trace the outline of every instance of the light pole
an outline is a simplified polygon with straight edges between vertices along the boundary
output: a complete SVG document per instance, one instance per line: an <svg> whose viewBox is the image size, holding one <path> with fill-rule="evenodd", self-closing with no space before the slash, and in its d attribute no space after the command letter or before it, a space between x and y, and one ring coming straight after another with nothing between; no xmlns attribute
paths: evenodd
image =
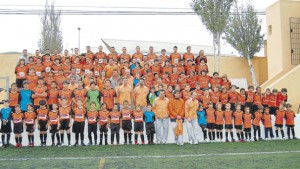
<svg viewBox="0 0 300 169"><path fill-rule="evenodd" d="M80 53L80 32L81 28L79 26L78 29L78 47Z"/></svg>

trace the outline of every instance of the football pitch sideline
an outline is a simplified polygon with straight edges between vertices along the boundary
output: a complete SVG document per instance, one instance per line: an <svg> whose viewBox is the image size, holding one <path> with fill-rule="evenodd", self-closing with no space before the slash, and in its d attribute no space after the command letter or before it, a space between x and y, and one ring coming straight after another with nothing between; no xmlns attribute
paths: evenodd
<svg viewBox="0 0 300 169"><path fill-rule="evenodd" d="M278 140L274 141L266 141L239 143L204 143L197 145L186 144L183 146L178 146L174 144L160 145L147 145L105 146L49 147L26 147L19 149L12 147L0 150L0 168L36 168L48 169L61 168L89 168L93 169L102 168L128 168L126 169L135 168L187 168L255 168L299 168L300 144L300 140Z"/></svg>

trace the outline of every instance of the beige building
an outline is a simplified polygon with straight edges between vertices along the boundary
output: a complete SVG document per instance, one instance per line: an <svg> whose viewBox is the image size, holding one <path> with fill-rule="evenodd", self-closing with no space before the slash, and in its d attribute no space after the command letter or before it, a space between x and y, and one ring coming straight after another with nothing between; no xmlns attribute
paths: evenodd
<svg viewBox="0 0 300 169"><path fill-rule="evenodd" d="M268 80L261 87L274 89L272 88L280 89L284 87L288 89L289 96L289 100L294 106L294 110L297 111L300 101L300 94L299 90L300 76L300 29L300 0L280 0L275 3L266 9L267 28L268 32L267 39L267 44L268 70Z"/></svg>

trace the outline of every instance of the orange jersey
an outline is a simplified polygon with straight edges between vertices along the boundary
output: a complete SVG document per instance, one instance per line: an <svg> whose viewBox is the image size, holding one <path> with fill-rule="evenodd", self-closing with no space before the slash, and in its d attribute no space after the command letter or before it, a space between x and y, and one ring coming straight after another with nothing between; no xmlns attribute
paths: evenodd
<svg viewBox="0 0 300 169"><path fill-rule="evenodd" d="M286 125L294 125L294 122L295 114L292 110L291 112L286 111L285 115L286 119Z"/></svg>
<svg viewBox="0 0 300 169"><path fill-rule="evenodd" d="M229 92L228 94L229 98L229 102L232 103L237 103L238 101L238 97L239 93L237 92Z"/></svg>
<svg viewBox="0 0 300 169"><path fill-rule="evenodd" d="M201 101L201 96L205 93L203 91L199 89L200 90L196 89L192 92L195 92L196 94L196 99L199 101Z"/></svg>
<svg viewBox="0 0 300 169"><path fill-rule="evenodd" d="M25 79L26 77L26 75L28 71L28 67L26 66L17 66L15 69L16 78L19 79Z"/></svg>
<svg viewBox="0 0 300 169"><path fill-rule="evenodd" d="M75 109L74 107L74 121L77 122L84 122L85 118L86 110L84 107L78 108L80 107L76 107Z"/></svg>
<svg viewBox="0 0 300 169"><path fill-rule="evenodd" d="M122 119L123 120L131 120L132 114L132 110L130 109L122 109L120 113L121 113Z"/></svg>
<svg viewBox="0 0 300 169"><path fill-rule="evenodd" d="M47 92L47 88L46 86L42 86L40 87L38 86L36 87L32 90L34 94L42 94L46 92ZM46 98L47 96L44 97L36 96L34 98L34 105L37 106L38 106L40 101L43 100L47 101L46 100Z"/></svg>
<svg viewBox="0 0 300 169"><path fill-rule="evenodd" d="M99 59L99 62L101 58L102 60L105 59L107 59L107 56L105 52L100 52L100 51L96 53L95 54L95 58Z"/></svg>
<svg viewBox="0 0 300 169"><path fill-rule="evenodd" d="M188 77L187 80L187 82L190 86L190 88L196 88L196 84L198 77L196 76L191 76L193 77Z"/></svg>
<svg viewBox="0 0 300 169"><path fill-rule="evenodd" d="M218 103L219 101L219 97L220 99L221 92L210 92L211 100L214 104Z"/></svg>
<svg viewBox="0 0 300 169"><path fill-rule="evenodd" d="M12 119L14 124L21 123L23 123L24 114L21 112L17 113L12 113Z"/></svg>
<svg viewBox="0 0 300 169"><path fill-rule="evenodd" d="M226 93L221 93L220 95L220 99L221 103L225 105L227 102L228 104L229 99L229 95L226 91Z"/></svg>
<svg viewBox="0 0 300 169"><path fill-rule="evenodd" d="M99 125L103 125L107 123L108 121L109 116L110 112L106 110L106 111L101 110L99 113L99 117L100 121L99 119Z"/></svg>
<svg viewBox="0 0 300 169"><path fill-rule="evenodd" d="M87 94L87 90L85 89L81 89L75 88L77 89L74 89L72 94L72 98L75 98L76 102L79 98L80 99L83 101L85 100Z"/></svg>
<svg viewBox="0 0 300 169"><path fill-rule="evenodd" d="M29 83L29 89L32 90L37 86L37 82L39 77L35 75L28 75L27 74L26 79Z"/></svg>
<svg viewBox="0 0 300 169"><path fill-rule="evenodd" d="M215 123L215 110L212 108L208 108L206 111L207 123Z"/></svg>
<svg viewBox="0 0 300 169"><path fill-rule="evenodd" d="M11 92L13 91L9 92L9 106L16 106L19 102L19 93L17 92Z"/></svg>
<svg viewBox="0 0 300 169"><path fill-rule="evenodd" d="M59 90L55 88L56 89L52 89L48 90L48 100L47 101L48 105L57 104L58 104Z"/></svg>
<svg viewBox="0 0 300 169"><path fill-rule="evenodd" d="M59 107L59 111L58 109L59 113L59 115L61 120L69 120L70 119L71 107L69 106L65 106L67 107Z"/></svg>
<svg viewBox="0 0 300 169"><path fill-rule="evenodd" d="M198 76L197 82L198 81L200 84L200 88L202 89L210 87L209 86L209 82L211 78L208 76Z"/></svg>
<svg viewBox="0 0 300 169"><path fill-rule="evenodd" d="M242 125L243 123L243 111L237 112L239 111L235 111L233 115L234 117L234 125ZM250 125L251 127L251 122Z"/></svg>
<svg viewBox="0 0 300 169"><path fill-rule="evenodd" d="M99 115L99 112L96 110L91 111L93 110L90 110L90 112L89 110L87 114L88 124L93 124L97 123L97 119Z"/></svg>
<svg viewBox="0 0 300 169"><path fill-rule="evenodd" d="M184 101L187 101L191 96L191 92L190 91L182 90L181 92L181 96Z"/></svg>
<svg viewBox="0 0 300 169"><path fill-rule="evenodd" d="M132 59L140 59L141 62L143 58L143 54L141 53L135 53L132 55Z"/></svg>
<svg viewBox="0 0 300 169"><path fill-rule="evenodd" d="M59 98L66 98L67 100L67 104L70 104L71 103L72 91L68 89L65 90L65 89L61 90L59 92Z"/></svg>
<svg viewBox="0 0 300 169"><path fill-rule="evenodd" d="M36 114L33 112L25 112L24 116L25 120L25 124L30 124L31 125L35 124L35 122Z"/></svg>
<svg viewBox="0 0 300 169"><path fill-rule="evenodd" d="M115 61L118 60L118 55L115 53L109 53L107 56L108 59L114 59Z"/></svg>
<svg viewBox="0 0 300 169"><path fill-rule="evenodd" d="M245 100L246 96L244 95L240 95L239 93L237 100L238 100L238 104L243 105L245 105Z"/></svg>
<svg viewBox="0 0 300 169"><path fill-rule="evenodd" d="M109 64L105 66L104 71L106 71L107 78L109 78L113 75L113 71L116 70L118 71L118 74L120 74L120 70L118 66L116 65L111 65Z"/></svg>
<svg viewBox="0 0 300 169"><path fill-rule="evenodd" d="M277 110L275 114L276 117L275 124L283 124L283 120L285 116L286 112L287 111L282 110L284 111L278 110Z"/></svg>
<svg viewBox="0 0 300 169"><path fill-rule="evenodd" d="M234 124L232 123L233 117L233 112L231 111L224 111L225 120L225 124L228 125Z"/></svg>
<svg viewBox="0 0 300 169"><path fill-rule="evenodd" d="M112 89L103 89L101 92L101 94L103 98L103 102L106 103L108 109L112 109L114 104L114 98L116 97L116 93L114 89L110 88Z"/></svg>
<svg viewBox="0 0 300 169"><path fill-rule="evenodd" d="M208 102L212 101L211 100L211 97L208 95L203 95L200 97L201 103L202 101L203 108L208 108Z"/></svg>
<svg viewBox="0 0 300 169"><path fill-rule="evenodd" d="M119 59L123 59L129 62L131 58L132 57L128 54L123 54L123 53L119 55Z"/></svg>
<svg viewBox="0 0 300 169"><path fill-rule="evenodd" d="M258 93L255 93L253 97L253 101L254 105L261 105L262 95Z"/></svg>
<svg viewBox="0 0 300 169"><path fill-rule="evenodd" d="M254 101L254 98L255 92L248 91L246 94L246 102L250 102L250 103Z"/></svg>
<svg viewBox="0 0 300 169"><path fill-rule="evenodd" d="M47 108L45 109L38 109L37 112L37 119L40 121L47 121L48 120L48 116L47 118L49 110Z"/></svg>
<svg viewBox="0 0 300 169"><path fill-rule="evenodd" d="M254 114L254 118L252 123L254 124L252 125L259 126L260 126L260 122L262 117L262 113L256 112Z"/></svg>
<svg viewBox="0 0 300 169"><path fill-rule="evenodd" d="M262 118L263 120L264 128L271 128L272 126L272 122L271 115L269 114L263 114Z"/></svg>
<svg viewBox="0 0 300 169"><path fill-rule="evenodd" d="M52 125L57 125L59 120L59 116L58 111L54 112L55 111L50 111L48 115L49 119L49 124Z"/></svg>
<svg viewBox="0 0 300 169"><path fill-rule="evenodd" d="M224 123L224 111L217 111L219 110L215 111L216 120L215 124L219 125L223 125Z"/></svg>
<svg viewBox="0 0 300 169"><path fill-rule="evenodd" d="M172 53L170 54L171 64L174 65L178 64L181 58L181 54L177 53Z"/></svg>
<svg viewBox="0 0 300 169"><path fill-rule="evenodd" d="M244 122L243 120L244 126L244 128L251 128L252 115L249 113L250 114L245 114L244 113L243 118Z"/></svg>
<svg viewBox="0 0 300 169"><path fill-rule="evenodd" d="M112 111L112 113L111 111L109 115L111 120L109 121L114 124L119 124L120 123L120 119L121 113L118 111Z"/></svg>
<svg viewBox="0 0 300 169"><path fill-rule="evenodd" d="M217 85L220 86L221 86L222 82L222 79L220 78L211 78L210 80L211 88L214 89Z"/></svg>
<svg viewBox="0 0 300 169"><path fill-rule="evenodd" d="M277 96L273 94L270 94L269 97L269 101L268 106L271 107L276 107L276 104Z"/></svg>
<svg viewBox="0 0 300 169"><path fill-rule="evenodd" d="M140 111L134 110L136 111L133 111L134 122L143 122L144 121L143 118L144 113L141 109Z"/></svg>

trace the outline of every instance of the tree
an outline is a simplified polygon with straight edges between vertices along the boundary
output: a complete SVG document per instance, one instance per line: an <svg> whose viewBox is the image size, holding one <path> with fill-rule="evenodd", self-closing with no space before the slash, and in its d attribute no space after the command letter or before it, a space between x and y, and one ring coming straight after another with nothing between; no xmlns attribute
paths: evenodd
<svg viewBox="0 0 300 169"><path fill-rule="evenodd" d="M215 71L219 72L220 68L220 64L221 44L221 37L226 27L228 18L229 18L230 10L233 0L192 0L191 6L194 10L200 17L203 23L206 27L212 34L213 36L214 58L214 71ZM216 57L216 49L217 51L218 60Z"/></svg>
<svg viewBox="0 0 300 169"><path fill-rule="evenodd" d="M63 47L62 42L63 44L63 40L62 33L60 26L61 20L61 12L56 10L55 9L55 2L56 1L52 0L50 5L48 4L48 0L47 0L45 6L45 10L43 16L41 16L42 29L41 34L41 38L39 41L39 45L38 43L41 52L44 53L46 49L50 49L50 51L54 51L56 49L60 52L62 51Z"/></svg>
<svg viewBox="0 0 300 169"><path fill-rule="evenodd" d="M226 41L242 55L248 62L252 79L253 85L255 86L259 85L257 83L255 74L251 59L253 58L256 53L260 51L263 44L264 35L261 35L261 25L255 11L254 6L249 3L244 8L243 4L239 10L236 0L235 2L235 12L236 14L231 16L228 21L228 24L225 31Z"/></svg>

